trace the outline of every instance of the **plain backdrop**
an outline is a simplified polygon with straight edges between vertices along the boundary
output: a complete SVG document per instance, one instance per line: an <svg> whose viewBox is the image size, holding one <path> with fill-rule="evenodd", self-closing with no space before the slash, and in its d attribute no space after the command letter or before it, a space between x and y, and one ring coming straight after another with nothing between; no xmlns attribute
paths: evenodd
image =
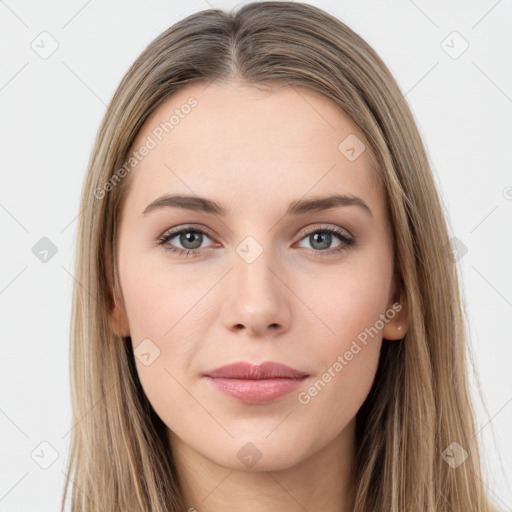
<svg viewBox="0 0 512 512"><path fill-rule="evenodd" d="M1 66L0 71L1 153L0 222L3 245L0 275L1 354L0 361L0 512L58 511L60 504L71 424L68 357L71 302L79 196L93 142L106 107L124 73L149 42L175 22L192 13L212 7L228 10L245 2L189 1L28 1L0 0ZM479 401L476 382L472 379L477 409L478 435L488 473L485 485L505 510L512 508L512 371L512 170L512 41L510 1L330 1L309 2L340 18L374 47L395 76L411 107L426 144L442 199L448 208L450 229L461 255L458 264L467 305L475 370L479 376L483 405ZM55 247L45 263L37 255L39 245L45 236Z"/></svg>

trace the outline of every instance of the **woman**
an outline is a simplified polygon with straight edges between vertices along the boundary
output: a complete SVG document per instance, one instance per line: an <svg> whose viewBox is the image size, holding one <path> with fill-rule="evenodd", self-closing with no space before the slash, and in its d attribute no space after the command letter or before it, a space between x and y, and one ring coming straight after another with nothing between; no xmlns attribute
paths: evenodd
<svg viewBox="0 0 512 512"><path fill-rule="evenodd" d="M176 23L151 43L127 72L113 97L98 134L83 189L77 246L71 354L74 425L68 473L72 482L72 510L215 511L219 510L446 511L490 511L483 485L466 372L464 318L446 222L423 145L410 110L389 70L370 46L342 22L313 6L295 2L260 2L245 5L233 13L207 9Z"/></svg>

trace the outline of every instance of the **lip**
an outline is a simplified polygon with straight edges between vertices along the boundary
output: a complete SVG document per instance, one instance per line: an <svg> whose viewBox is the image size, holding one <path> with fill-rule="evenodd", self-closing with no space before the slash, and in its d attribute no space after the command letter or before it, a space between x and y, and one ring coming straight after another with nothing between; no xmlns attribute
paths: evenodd
<svg viewBox="0 0 512 512"><path fill-rule="evenodd" d="M229 364L208 372L204 375L210 383L220 391L243 403L252 404L263 404L271 402L296 390L310 374L306 373L276 362L267 362L257 365L246 362Z"/></svg>

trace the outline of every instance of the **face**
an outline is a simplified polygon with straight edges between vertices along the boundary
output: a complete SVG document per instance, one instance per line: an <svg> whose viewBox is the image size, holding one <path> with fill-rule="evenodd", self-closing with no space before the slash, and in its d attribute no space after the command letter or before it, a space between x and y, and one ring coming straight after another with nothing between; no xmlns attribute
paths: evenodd
<svg viewBox="0 0 512 512"><path fill-rule="evenodd" d="M195 454L227 468L273 470L295 465L352 432L355 416L370 390L377 367L382 338L400 339L405 331L404 304L396 294L393 278L393 247L384 194L370 168L368 150L360 146L363 137L355 124L331 101L306 88L244 86L228 83L187 86L168 98L149 116L132 148L141 157L129 176L130 184L118 226L118 270L121 292L111 316L124 334L131 336L139 378L152 406L168 428L171 447L185 446ZM268 374L235 367L232 373L214 371L225 365L243 362L256 365L266 362L283 364L297 372L267 366ZM162 201L166 195L192 196L192 200ZM338 200L323 204L317 200L336 195Z"/></svg>

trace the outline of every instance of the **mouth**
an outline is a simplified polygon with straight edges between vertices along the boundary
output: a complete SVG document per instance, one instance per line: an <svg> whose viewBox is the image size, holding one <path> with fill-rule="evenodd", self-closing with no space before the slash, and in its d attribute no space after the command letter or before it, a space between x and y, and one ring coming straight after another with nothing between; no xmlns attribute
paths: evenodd
<svg viewBox="0 0 512 512"><path fill-rule="evenodd" d="M309 374L279 363L271 362L265 362L259 365L255 365L245 362L239 362L220 367L204 374L208 381L219 391L240 402L248 404L264 404L272 402L298 389L309 376Z"/></svg>

